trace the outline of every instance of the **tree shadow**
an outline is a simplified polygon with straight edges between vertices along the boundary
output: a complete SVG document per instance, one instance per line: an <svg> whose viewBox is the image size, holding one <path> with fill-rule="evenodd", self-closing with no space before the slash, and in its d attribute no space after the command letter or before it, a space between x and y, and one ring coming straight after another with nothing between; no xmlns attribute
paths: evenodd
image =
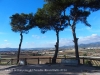
<svg viewBox="0 0 100 75"><path fill-rule="evenodd" d="M4 67L0 68L0 72L3 71L4 71L4 75L6 72L6 70L8 74L9 72L9 75L41 75L39 74L44 75L77 75L81 74L84 75L84 73L90 73L91 74L96 73L100 73L100 67L96 68L98 67L86 66L87 65L74 66L68 66L56 64L52 65L48 65L42 64L44 65L40 64L42 65L33 65L19 66L5 66L7 67L3 66Z"/></svg>

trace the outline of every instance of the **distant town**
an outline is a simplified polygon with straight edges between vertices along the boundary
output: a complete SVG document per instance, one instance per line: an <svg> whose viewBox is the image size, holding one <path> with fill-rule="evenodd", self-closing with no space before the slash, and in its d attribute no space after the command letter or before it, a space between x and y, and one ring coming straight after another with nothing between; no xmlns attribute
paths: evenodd
<svg viewBox="0 0 100 75"><path fill-rule="evenodd" d="M79 47L79 55L82 56L100 56L100 49L99 45L100 47L100 42L95 42L97 43L84 44L80 44ZM25 55L28 54L26 55L39 56L39 55L46 56L53 56L55 52L55 48L22 48L21 51L20 55L21 53L21 55ZM58 56L64 56L64 55L68 56L72 55L71 56L73 55L74 57L75 53L74 46L63 46L59 48L59 51ZM0 54L3 55L17 55L18 48L0 48Z"/></svg>

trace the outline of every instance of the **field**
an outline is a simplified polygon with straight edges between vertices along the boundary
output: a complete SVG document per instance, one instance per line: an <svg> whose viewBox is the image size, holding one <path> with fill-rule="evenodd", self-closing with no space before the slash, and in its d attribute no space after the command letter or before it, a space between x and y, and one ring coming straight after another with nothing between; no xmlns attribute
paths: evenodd
<svg viewBox="0 0 100 75"><path fill-rule="evenodd" d="M45 64L50 62L53 60L51 59L53 56L47 55L46 53L45 55L41 55L41 56L33 56L32 53L26 53L26 54L22 54L22 55L20 55L20 60L25 60L25 57L28 64ZM1 60L1 64L11 64L12 63L12 64L16 64L17 61L16 60L17 59L17 55L1 55L2 60ZM70 56L75 56L75 51L74 50L67 50L63 52L60 52L58 53L58 57L59 59L56 60L57 61L57 63L61 63L61 58L65 58L64 55L66 56L66 58L73 58L73 57L70 57ZM87 51L86 50L80 50L79 53L80 56L87 56L87 55L90 56L91 54L93 54L93 51L92 50L89 51L89 50ZM93 64L95 63L95 64L98 64L99 63L99 61L97 61L95 62L94 60L91 60L91 61ZM80 62L83 64L84 62L83 62L83 59L80 59ZM59 56L59 55L62 55L62 56ZM87 59L85 60L87 62ZM10 60L13 59L13 60ZM75 57L74 58L75 58Z"/></svg>

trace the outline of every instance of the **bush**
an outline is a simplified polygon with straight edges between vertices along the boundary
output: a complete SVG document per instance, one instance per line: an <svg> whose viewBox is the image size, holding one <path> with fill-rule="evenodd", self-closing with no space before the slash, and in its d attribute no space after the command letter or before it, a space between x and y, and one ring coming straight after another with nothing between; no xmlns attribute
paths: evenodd
<svg viewBox="0 0 100 75"><path fill-rule="evenodd" d="M85 64L91 66L92 66L92 64L90 60L85 60Z"/></svg>
<svg viewBox="0 0 100 75"><path fill-rule="evenodd" d="M33 56L42 56L42 54L39 54L33 53Z"/></svg>
<svg viewBox="0 0 100 75"><path fill-rule="evenodd" d="M83 56L87 56L87 53L84 53Z"/></svg>
<svg viewBox="0 0 100 75"><path fill-rule="evenodd" d="M64 55L65 60L66 59L66 55Z"/></svg>

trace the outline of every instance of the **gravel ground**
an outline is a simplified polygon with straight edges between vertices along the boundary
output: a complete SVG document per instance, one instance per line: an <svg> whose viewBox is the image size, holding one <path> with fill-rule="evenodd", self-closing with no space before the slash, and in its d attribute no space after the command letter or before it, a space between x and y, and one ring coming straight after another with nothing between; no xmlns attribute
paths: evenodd
<svg viewBox="0 0 100 75"><path fill-rule="evenodd" d="M9 66L8 65L2 66L0 66L0 75L100 75L100 67L92 67L83 65L77 66L68 66L56 64L57 65L44 65L40 64L42 65L34 65L20 66L13 65Z"/></svg>

